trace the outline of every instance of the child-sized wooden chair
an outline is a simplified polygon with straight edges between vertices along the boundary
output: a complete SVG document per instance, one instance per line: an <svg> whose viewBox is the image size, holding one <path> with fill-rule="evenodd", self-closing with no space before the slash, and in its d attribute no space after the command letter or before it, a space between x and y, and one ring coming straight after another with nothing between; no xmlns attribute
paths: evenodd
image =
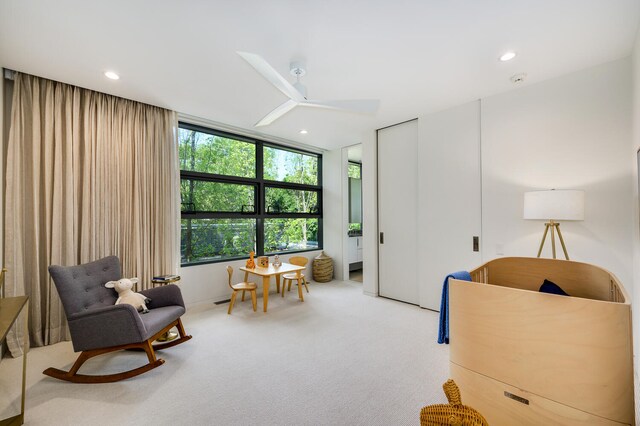
<svg viewBox="0 0 640 426"><path fill-rule="evenodd" d="M282 275L283 280L282 285L282 297L284 297L284 292L286 286L290 292L291 288L291 285L294 280L298 281L298 277L297 273L287 273ZM303 256L294 256L289 259L289 263L297 266L301 266L305 267L308 263L308 259ZM303 273L300 273L300 280L298 284L302 283L306 289L307 293L309 293L307 282ZM301 292L299 292L301 300L305 300L304 299ZM288 281L288 286L286 285Z"/></svg>
<svg viewBox="0 0 640 426"><path fill-rule="evenodd" d="M257 309L257 296L256 294L257 284L252 282L241 282L236 284L232 284L233 267L227 266L228 277L228 282L229 286L232 290L232 294L228 311L228 314L231 314L235 301L238 291L242 291L242 295L241 300L244 301L245 297L245 292L249 291L251 294L253 310L255 312Z"/></svg>

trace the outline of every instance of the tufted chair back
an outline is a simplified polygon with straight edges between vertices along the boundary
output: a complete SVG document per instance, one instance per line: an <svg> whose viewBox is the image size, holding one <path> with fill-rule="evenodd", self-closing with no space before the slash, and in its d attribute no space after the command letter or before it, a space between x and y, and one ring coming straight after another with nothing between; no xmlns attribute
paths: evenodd
<svg viewBox="0 0 640 426"><path fill-rule="evenodd" d="M96 261L76 266L61 266L53 265L48 268L53 279L64 308L67 317L79 312L105 306L113 306L118 297L115 291L104 286L105 282L122 279L119 259L115 256L109 256Z"/></svg>

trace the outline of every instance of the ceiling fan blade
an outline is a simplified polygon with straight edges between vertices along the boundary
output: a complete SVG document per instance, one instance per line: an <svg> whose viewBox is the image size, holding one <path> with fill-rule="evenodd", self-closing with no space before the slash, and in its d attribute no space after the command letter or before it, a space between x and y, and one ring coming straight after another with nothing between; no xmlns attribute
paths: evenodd
<svg viewBox="0 0 640 426"><path fill-rule="evenodd" d="M333 100L327 101L311 100L307 100L300 102L300 105L312 107L324 108L329 109L350 111L370 114L374 113L378 110L380 102L379 100L369 99L364 99L362 100Z"/></svg>
<svg viewBox="0 0 640 426"><path fill-rule="evenodd" d="M268 125L279 118L299 104L294 100L288 100L276 108L255 124L255 127L259 127Z"/></svg>
<svg viewBox="0 0 640 426"><path fill-rule="evenodd" d="M237 51L237 53L246 61L260 74L275 87L288 97L298 102L303 101L304 99L303 95L290 83L285 79L267 62L259 55L247 52Z"/></svg>

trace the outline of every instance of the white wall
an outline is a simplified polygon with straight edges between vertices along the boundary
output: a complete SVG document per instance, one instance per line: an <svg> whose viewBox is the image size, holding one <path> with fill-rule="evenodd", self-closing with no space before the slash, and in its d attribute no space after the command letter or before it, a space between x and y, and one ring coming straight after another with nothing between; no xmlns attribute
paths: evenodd
<svg viewBox="0 0 640 426"><path fill-rule="evenodd" d="M536 256L543 231L543 222L522 220L524 191L540 189L581 189L585 191L585 220L581 222L562 222L561 228L571 259L595 264L614 272L629 292L633 289L631 232L632 228L632 165L629 144L631 137L631 64L627 58L487 98L482 100L482 178L483 262L497 257L497 246L503 245L505 256ZM550 257L550 244L546 243L543 257Z"/></svg>
<svg viewBox="0 0 640 426"><path fill-rule="evenodd" d="M536 256L543 230L543 222L522 220L523 194L527 190L557 188L586 190L585 220L581 222L563 222L561 227L571 259L597 264L615 273L631 294L633 288L632 229L632 155L629 148L631 137L631 61L627 58L493 96L481 100L480 115L482 205L481 260L465 266L469 269L498 256L498 251L506 256ZM377 233L369 230L377 229L375 167L368 167L363 175L363 190L365 238L364 264L365 276L365 293L377 295ZM420 221L437 221L440 229L453 229L462 222L443 213L449 207L429 201L444 199L432 172L420 174ZM420 135L420 144L431 144L421 151L421 163L426 167L437 167L443 183L448 178L447 161L452 162L454 133L463 131L453 125L451 135L439 137L435 145ZM375 136L363 143L363 161L375 165ZM421 240L445 237L422 227ZM424 244L421 248L421 259L433 255L434 245ZM419 120L437 122L444 112L427 115L421 114ZM432 282L422 282L423 292L434 286ZM550 257L550 243L546 244L543 256Z"/></svg>
<svg viewBox="0 0 640 426"><path fill-rule="evenodd" d="M346 235L347 235L344 210L349 206L344 204L346 199L345 186L347 163L343 149L337 149L323 153L323 241L324 253L333 258L334 274L334 279L339 280L344 279L344 265L343 254L346 249Z"/></svg>
<svg viewBox="0 0 640 426"><path fill-rule="evenodd" d="M467 270L481 264L481 253L473 251L473 236L481 237L481 181L480 158L480 101L475 101L440 112L419 117L419 134L418 157L419 170L418 183L418 209L419 221L418 230L420 269L420 306L434 310L440 310L443 278L454 271Z"/></svg>
<svg viewBox="0 0 640 426"><path fill-rule="evenodd" d="M363 226L363 292L368 295L373 296L378 296L378 235L377 212L377 151L376 132L372 131L362 140L362 164L365 165L362 169Z"/></svg>
<svg viewBox="0 0 640 426"><path fill-rule="evenodd" d="M640 310L635 307L640 306L640 222L638 189L638 171L636 159L636 154L640 147L640 31L637 32L632 60L633 98L633 112L632 116L633 128L633 136L629 150L629 157L631 158L632 176L631 182L632 190L631 196L632 202L632 222L633 230L632 235L633 257L633 305L635 313L633 316L633 328L636 394L636 423L640 422L639 404L640 392L639 383L640 381L639 376L640 364L638 355L638 351L640 347Z"/></svg>

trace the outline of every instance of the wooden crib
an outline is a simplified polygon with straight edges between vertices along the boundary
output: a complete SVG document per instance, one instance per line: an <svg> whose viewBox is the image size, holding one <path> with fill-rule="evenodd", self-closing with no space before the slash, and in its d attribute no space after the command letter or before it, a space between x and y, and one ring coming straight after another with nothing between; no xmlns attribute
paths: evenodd
<svg viewBox="0 0 640 426"><path fill-rule="evenodd" d="M565 260L530 258L500 258L488 262L471 272L473 282L449 280L450 334L450 372L465 398L465 403L481 412L491 425L594 424L611 425L634 424L633 366L630 299L622 285L612 273L593 265ZM572 297L537 292L545 279L553 281Z"/></svg>

